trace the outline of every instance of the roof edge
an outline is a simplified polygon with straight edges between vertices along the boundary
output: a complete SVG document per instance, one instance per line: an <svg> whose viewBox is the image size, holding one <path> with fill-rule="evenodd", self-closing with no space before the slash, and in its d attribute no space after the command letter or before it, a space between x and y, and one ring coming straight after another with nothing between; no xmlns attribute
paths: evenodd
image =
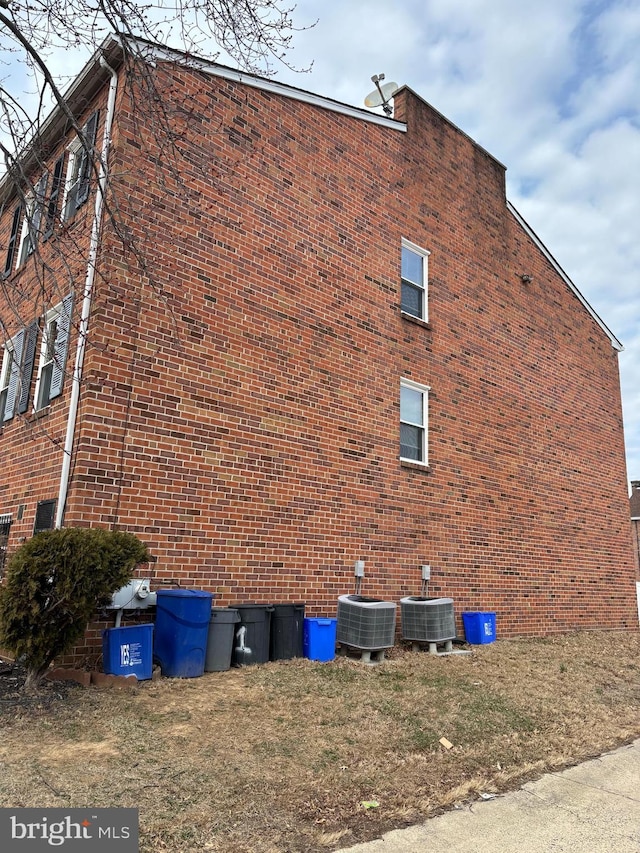
<svg viewBox="0 0 640 853"><path fill-rule="evenodd" d="M103 57L110 65L117 67L121 64L124 54L122 41L126 39L128 48L134 50L142 60L152 64L163 61L175 63L206 73L341 114L400 132L407 132L406 123L359 108L248 72L226 66L174 49L155 44L144 39L132 38L114 33L107 36L93 54L63 94L63 98L75 115L84 105L83 96L96 90L107 78L107 73L101 69L100 61ZM28 170L38 140L44 140L61 132L66 122L66 118L60 106L56 104L22 151L15 153ZM12 194L13 179L9 171L0 178L0 204Z"/></svg>
<svg viewBox="0 0 640 853"><path fill-rule="evenodd" d="M407 132L407 124L360 108L286 84L248 72L233 68L174 49L154 44L141 39L129 40L129 44L135 44L140 52L141 57L147 61L167 61L181 64L207 74L236 82L274 94L296 100L324 109L335 112L401 132Z"/></svg>
<svg viewBox="0 0 640 853"><path fill-rule="evenodd" d="M619 352L624 351L624 346L608 327L577 288L570 278L537 235L524 219L511 202L507 199L507 207L518 223L523 229L557 272L609 339L614 349Z"/></svg>

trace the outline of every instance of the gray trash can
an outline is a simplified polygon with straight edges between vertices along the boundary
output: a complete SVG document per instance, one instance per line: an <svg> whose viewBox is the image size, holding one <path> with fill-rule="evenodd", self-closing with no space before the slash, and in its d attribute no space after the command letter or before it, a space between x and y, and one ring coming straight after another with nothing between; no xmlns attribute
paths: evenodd
<svg viewBox="0 0 640 853"><path fill-rule="evenodd" d="M235 630L235 626L240 620L240 615L237 609L217 607L212 607L205 661L205 672L213 672L230 670Z"/></svg>

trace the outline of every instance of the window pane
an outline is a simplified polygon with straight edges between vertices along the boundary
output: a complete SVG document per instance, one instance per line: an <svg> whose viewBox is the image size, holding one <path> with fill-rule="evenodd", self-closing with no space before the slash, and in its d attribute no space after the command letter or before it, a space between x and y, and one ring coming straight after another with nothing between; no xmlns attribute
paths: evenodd
<svg viewBox="0 0 640 853"><path fill-rule="evenodd" d="M409 459L416 461L423 461L422 446L422 441L423 431L421 428L408 425L403 423L400 429L400 454L402 458Z"/></svg>
<svg viewBox="0 0 640 853"><path fill-rule="evenodd" d="M423 286L423 257L420 255L403 246L402 249L402 255L401 274L402 278L420 286Z"/></svg>
<svg viewBox="0 0 640 853"><path fill-rule="evenodd" d="M50 362L42 368L38 398L36 406L38 410L43 408L49 405L50 401L52 375L54 364Z"/></svg>
<svg viewBox="0 0 640 853"><path fill-rule="evenodd" d="M422 319L423 313L422 305L423 303L423 293L422 289L418 288L403 281L401 288L401 309L405 312Z"/></svg>
<svg viewBox="0 0 640 853"><path fill-rule="evenodd" d="M421 426L423 425L423 396L422 392L405 386L401 386L400 409L400 418L402 422L407 422Z"/></svg>

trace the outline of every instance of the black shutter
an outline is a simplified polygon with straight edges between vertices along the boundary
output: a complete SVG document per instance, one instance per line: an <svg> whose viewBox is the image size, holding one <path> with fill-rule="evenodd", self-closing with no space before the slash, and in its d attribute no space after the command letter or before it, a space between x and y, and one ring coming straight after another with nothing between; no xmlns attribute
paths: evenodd
<svg viewBox="0 0 640 853"><path fill-rule="evenodd" d="M51 385L49 395L50 400L60 395L62 391L64 376L70 333L72 303L73 299L73 295L69 294L63 301L60 314L57 323L57 332L54 350Z"/></svg>
<svg viewBox="0 0 640 853"><path fill-rule="evenodd" d="M93 167L94 155L94 149L97 129L98 117L99 114L97 110L89 119L83 130L83 134L86 145L91 153L89 154L84 146L79 155L81 159L78 172L77 189L75 204L76 211L89 197L90 181Z"/></svg>
<svg viewBox="0 0 640 853"><path fill-rule="evenodd" d="M16 208L14 212L10 237L7 249L7 253L4 271L5 276L9 275L11 272L15 255L18 237L18 233L21 220L22 205L20 203Z"/></svg>
<svg viewBox="0 0 640 853"><path fill-rule="evenodd" d="M10 376L3 420L4 423L14 417L16 405L16 398L20 375L25 335L25 329L21 329L11 340L13 352Z"/></svg>
<svg viewBox="0 0 640 853"><path fill-rule="evenodd" d="M22 414L27 411L31 383L35 358L36 345L39 328L39 323L37 319L26 329L26 340L24 350L24 356L21 377L20 395L18 407L18 413Z"/></svg>
<svg viewBox="0 0 640 853"><path fill-rule="evenodd" d="M62 175L64 163L64 155L62 155L55 164L53 174L51 190L48 203L43 241L45 241L52 235L55 224L57 214L60 191L62 184Z"/></svg>

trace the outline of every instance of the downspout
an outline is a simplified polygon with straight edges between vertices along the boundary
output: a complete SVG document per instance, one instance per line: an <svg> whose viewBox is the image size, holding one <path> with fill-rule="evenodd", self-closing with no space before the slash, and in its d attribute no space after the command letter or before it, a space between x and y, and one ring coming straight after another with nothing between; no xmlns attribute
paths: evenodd
<svg viewBox="0 0 640 853"><path fill-rule="evenodd" d="M116 71L108 65L105 59L100 57L100 66L108 71L111 76L100 161L98 183L90 241L84 291L72 384L58 499L56 509L55 528L62 527L68 491L76 428L83 364L87 340L96 262L99 245L101 222L107 179L107 160L111 139L111 130L113 121L118 81Z"/></svg>

